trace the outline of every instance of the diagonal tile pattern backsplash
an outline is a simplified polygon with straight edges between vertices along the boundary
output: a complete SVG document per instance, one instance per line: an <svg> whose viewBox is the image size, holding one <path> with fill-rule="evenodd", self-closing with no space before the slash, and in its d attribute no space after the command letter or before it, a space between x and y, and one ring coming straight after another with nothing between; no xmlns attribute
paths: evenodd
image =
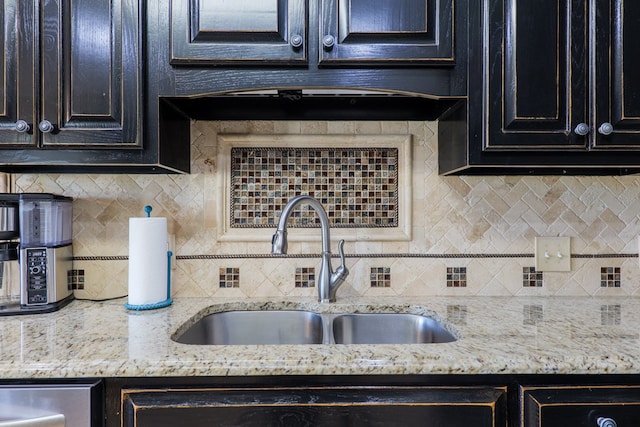
<svg viewBox="0 0 640 427"><path fill-rule="evenodd" d="M192 175L14 175L15 191L59 193L74 197L74 252L77 259L74 268L84 271L85 289L76 291L79 297L104 298L127 294L128 217L143 216L142 207L152 204L154 215L167 217L169 232L175 239L176 266L172 274L175 296L315 297L315 286L295 286L296 281L310 284L295 273L319 266L320 243L317 236L290 243L288 257L270 257L270 240L227 240L220 233L221 164L219 135L406 135L411 137L411 200L398 206L409 219L408 239L379 239L376 229L346 229L347 266L352 272L337 296L346 295L634 295L640 292L637 237L640 233L640 177L536 177L522 176L474 177L442 177L437 174L437 122L247 121L217 122L197 121L192 123ZM524 286L523 275L534 264L532 255L534 236L572 236L572 271L567 273L544 272L539 286ZM465 286L447 286L448 271L465 271ZM616 272L620 286L601 286L602 268ZM383 271L391 286L372 286L371 271ZM334 252L340 232L332 230ZM219 285L221 271L225 271L224 286Z"/></svg>

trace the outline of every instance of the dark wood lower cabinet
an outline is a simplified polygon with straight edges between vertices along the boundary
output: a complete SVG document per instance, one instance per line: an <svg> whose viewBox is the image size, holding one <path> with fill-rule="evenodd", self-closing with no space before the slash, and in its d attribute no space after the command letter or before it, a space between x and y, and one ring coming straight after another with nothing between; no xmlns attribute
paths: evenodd
<svg viewBox="0 0 640 427"><path fill-rule="evenodd" d="M506 426L506 387L284 387L277 388L146 389L142 390L131 389L122 391L122 417L124 426L153 427L184 425L193 426L232 426L236 427L271 426L293 427L312 426L369 426L392 427L431 426L466 427L470 426L489 427Z"/></svg>
<svg viewBox="0 0 640 427"><path fill-rule="evenodd" d="M640 427L640 375L526 375L410 375L298 376L119 378L105 378L105 427L221 426L246 427L324 427L393 426L450 427Z"/></svg>
<svg viewBox="0 0 640 427"><path fill-rule="evenodd" d="M565 386L561 387L521 387L523 427L564 427L568 426L585 427L617 427L640 426L640 387L636 386Z"/></svg>

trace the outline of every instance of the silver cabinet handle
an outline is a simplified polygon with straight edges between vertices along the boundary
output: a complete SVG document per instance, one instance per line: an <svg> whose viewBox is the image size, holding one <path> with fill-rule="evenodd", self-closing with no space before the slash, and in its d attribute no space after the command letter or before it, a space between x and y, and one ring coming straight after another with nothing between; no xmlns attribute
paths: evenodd
<svg viewBox="0 0 640 427"><path fill-rule="evenodd" d="M604 417L601 417L597 418L597 423L598 427L617 427L617 423L612 418Z"/></svg>
<svg viewBox="0 0 640 427"><path fill-rule="evenodd" d="M608 122L603 122L598 129L598 132L603 135L610 135L613 131L613 126L612 124Z"/></svg>
<svg viewBox="0 0 640 427"><path fill-rule="evenodd" d="M588 134L590 130L589 126L585 123L579 123L574 130L575 134L579 135L580 136L584 136Z"/></svg>
<svg viewBox="0 0 640 427"><path fill-rule="evenodd" d="M294 34L296 35L292 35L290 39L290 45L294 48L300 48L303 44L303 37L299 34Z"/></svg>
<svg viewBox="0 0 640 427"><path fill-rule="evenodd" d="M54 130L54 126L50 121L46 120L42 120L38 125L38 129L43 133L49 133L53 131Z"/></svg>
<svg viewBox="0 0 640 427"><path fill-rule="evenodd" d="M20 119L16 121L15 126L15 130L20 133L22 133L29 132L31 128L29 124L25 121Z"/></svg>
<svg viewBox="0 0 640 427"><path fill-rule="evenodd" d="M322 39L322 43L325 49L330 50L334 47L335 43L335 37L332 35L325 35Z"/></svg>

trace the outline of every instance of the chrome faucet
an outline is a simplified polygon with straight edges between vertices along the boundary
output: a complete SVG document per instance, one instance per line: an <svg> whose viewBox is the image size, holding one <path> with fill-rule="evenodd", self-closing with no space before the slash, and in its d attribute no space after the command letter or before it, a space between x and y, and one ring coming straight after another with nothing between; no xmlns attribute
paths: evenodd
<svg viewBox="0 0 640 427"><path fill-rule="evenodd" d="M341 261L341 265L333 272L331 264L330 237L329 222L327 214L321 203L316 199L307 195L301 195L291 199L283 209L279 221L276 231L272 239L272 254L287 254L287 233L286 228L288 219L296 206L300 203L306 202L315 210L319 217L321 225L322 241L322 256L320 269L317 283L320 302L335 302L337 289L343 282L349 273L345 265L344 246L344 240L339 241L338 249Z"/></svg>

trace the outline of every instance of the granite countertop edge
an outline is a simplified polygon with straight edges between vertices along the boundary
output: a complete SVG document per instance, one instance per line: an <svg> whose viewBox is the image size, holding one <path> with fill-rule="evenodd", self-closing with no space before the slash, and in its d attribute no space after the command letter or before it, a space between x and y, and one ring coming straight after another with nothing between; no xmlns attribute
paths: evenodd
<svg viewBox="0 0 640 427"><path fill-rule="evenodd" d="M640 297L383 297L378 298L346 298L334 304L321 304L309 299L233 299L176 298L171 306L155 310L135 312L124 309L124 300L103 302L75 301L57 312L37 315L0 317L0 377L5 378L174 377L191 376L334 375L525 374L640 374ZM405 345L356 345L206 346L179 344L170 339L174 334L208 313L240 309L301 309L334 313L360 311L410 312L427 315L440 321L459 338L452 343Z"/></svg>

